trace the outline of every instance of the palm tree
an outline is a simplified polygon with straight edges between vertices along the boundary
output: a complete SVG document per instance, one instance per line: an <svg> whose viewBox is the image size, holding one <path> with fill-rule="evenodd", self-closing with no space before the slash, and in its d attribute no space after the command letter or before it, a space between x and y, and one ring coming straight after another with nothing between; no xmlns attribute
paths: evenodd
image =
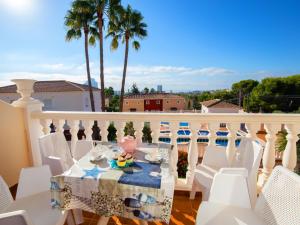
<svg viewBox="0 0 300 225"><path fill-rule="evenodd" d="M68 29L66 35L66 41L70 41L74 39L80 39L83 31L84 35L84 39L85 55L87 75L89 90L90 100L91 104L91 108L94 113L95 107L93 94L93 90L91 80L89 60L89 56L88 45L95 45L96 39L98 36L97 28L93 27L93 22L95 19L93 15L91 5L87 1L77 0L73 2L71 10L68 10L67 14L65 17L65 24ZM87 10L81 10L85 8Z"/></svg>
<svg viewBox="0 0 300 225"><path fill-rule="evenodd" d="M104 22L104 18L105 14L108 18L114 17L112 16L116 13L114 12L119 9L120 5L120 0L85 0L89 5L90 3L91 8L86 7L82 9L85 10L91 10L90 13L92 13L96 16L95 25L98 29L99 37L100 61L100 77L101 99L101 110L105 112L105 95L104 74L104 66L103 45L103 36Z"/></svg>
<svg viewBox="0 0 300 225"><path fill-rule="evenodd" d="M118 14L111 18L109 22L108 36L112 36L111 47L112 50L116 50L119 45L119 40L122 40L122 43L125 43L125 51L124 64L121 91L119 107L121 113L123 110L123 106L124 92L126 76L128 59L129 47L129 43L132 39L132 45L135 50L138 50L140 47L140 43L135 38L144 39L147 35L147 24L143 22L144 18L140 12L132 9L130 5L128 5L127 8L123 8L116 13Z"/></svg>

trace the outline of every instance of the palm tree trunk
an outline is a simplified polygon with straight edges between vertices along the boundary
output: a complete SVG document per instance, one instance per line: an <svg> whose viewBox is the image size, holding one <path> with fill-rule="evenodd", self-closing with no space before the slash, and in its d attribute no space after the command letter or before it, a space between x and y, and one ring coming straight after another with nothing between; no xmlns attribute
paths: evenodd
<svg viewBox="0 0 300 225"><path fill-rule="evenodd" d="M124 92L126 76L127 66L128 60L129 44L129 40L130 39L126 38L125 45L125 53L124 64L123 73L122 82L121 91L119 107L121 113L123 110L123 106Z"/></svg>
<svg viewBox="0 0 300 225"><path fill-rule="evenodd" d="M104 113L105 109L105 96L104 87L105 89L104 80L104 69L103 44L103 14L101 10L98 10L97 15L98 13L98 27L99 31L100 53L100 76L101 100L101 109Z"/></svg>
<svg viewBox="0 0 300 225"><path fill-rule="evenodd" d="M95 112L95 107L93 93L92 85L91 80L90 69L89 60L88 43L88 31L84 31L85 47L85 51L86 65L87 75L89 90L90 99L92 112Z"/></svg>

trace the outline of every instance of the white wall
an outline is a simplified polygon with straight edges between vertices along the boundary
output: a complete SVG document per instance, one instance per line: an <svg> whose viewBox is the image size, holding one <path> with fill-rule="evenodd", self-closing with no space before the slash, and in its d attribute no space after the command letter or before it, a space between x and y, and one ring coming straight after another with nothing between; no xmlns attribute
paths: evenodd
<svg viewBox="0 0 300 225"><path fill-rule="evenodd" d="M236 108L237 109L233 108L214 108L216 107L210 108L205 107L207 106L202 105L201 112L204 113L239 113L240 111L240 110Z"/></svg>
<svg viewBox="0 0 300 225"><path fill-rule="evenodd" d="M83 92L79 91L72 92L45 92L33 93L33 97L45 103L44 110L55 111L91 111L89 96L89 92L87 91ZM20 95L15 93L0 93L0 99L8 103L10 103L20 98ZM100 91L93 91L96 111L101 111L101 104Z"/></svg>

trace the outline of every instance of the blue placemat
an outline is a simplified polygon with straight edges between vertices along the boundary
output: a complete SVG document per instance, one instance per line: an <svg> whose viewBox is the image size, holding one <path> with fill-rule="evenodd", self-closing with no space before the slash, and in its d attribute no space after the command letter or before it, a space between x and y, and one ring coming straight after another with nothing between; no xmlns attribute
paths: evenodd
<svg viewBox="0 0 300 225"><path fill-rule="evenodd" d="M134 162L133 165L127 168L123 169L123 174L119 179L118 183L119 183L138 186L155 188L160 189L161 185L161 175L155 176L150 175L151 172L157 172L154 174L157 174L161 172L160 164L153 164L142 162Z"/></svg>

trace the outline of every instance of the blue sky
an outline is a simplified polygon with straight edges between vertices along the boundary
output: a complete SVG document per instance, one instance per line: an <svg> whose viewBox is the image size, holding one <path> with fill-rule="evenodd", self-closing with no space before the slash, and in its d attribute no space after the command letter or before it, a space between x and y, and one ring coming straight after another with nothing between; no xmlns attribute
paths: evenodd
<svg viewBox="0 0 300 225"><path fill-rule="evenodd" d="M135 81L141 89L146 86L155 87L159 84L163 85L164 90L182 91L193 90L206 90L222 88L229 88L233 82L250 78L259 80L267 76L283 76L300 73L300 1L294 0L243 0L188 0L184 1L174 0L122 0L123 5L131 4L135 8L142 12L148 25L148 37L141 42L141 49L137 53L130 49L127 87ZM40 80L57 79L64 79L81 83L86 80L83 39L66 43L64 39L66 30L64 26L64 16L70 5L71 0L16 0L14 5L11 0L0 0L0 23L1 31L0 54L0 86L10 84L9 80L15 78L32 78ZM108 38L105 42L105 74L106 86L112 86L116 89L120 89L123 62L124 46L121 45L117 51L110 52ZM98 46L90 48L92 76L99 81L98 57Z"/></svg>

